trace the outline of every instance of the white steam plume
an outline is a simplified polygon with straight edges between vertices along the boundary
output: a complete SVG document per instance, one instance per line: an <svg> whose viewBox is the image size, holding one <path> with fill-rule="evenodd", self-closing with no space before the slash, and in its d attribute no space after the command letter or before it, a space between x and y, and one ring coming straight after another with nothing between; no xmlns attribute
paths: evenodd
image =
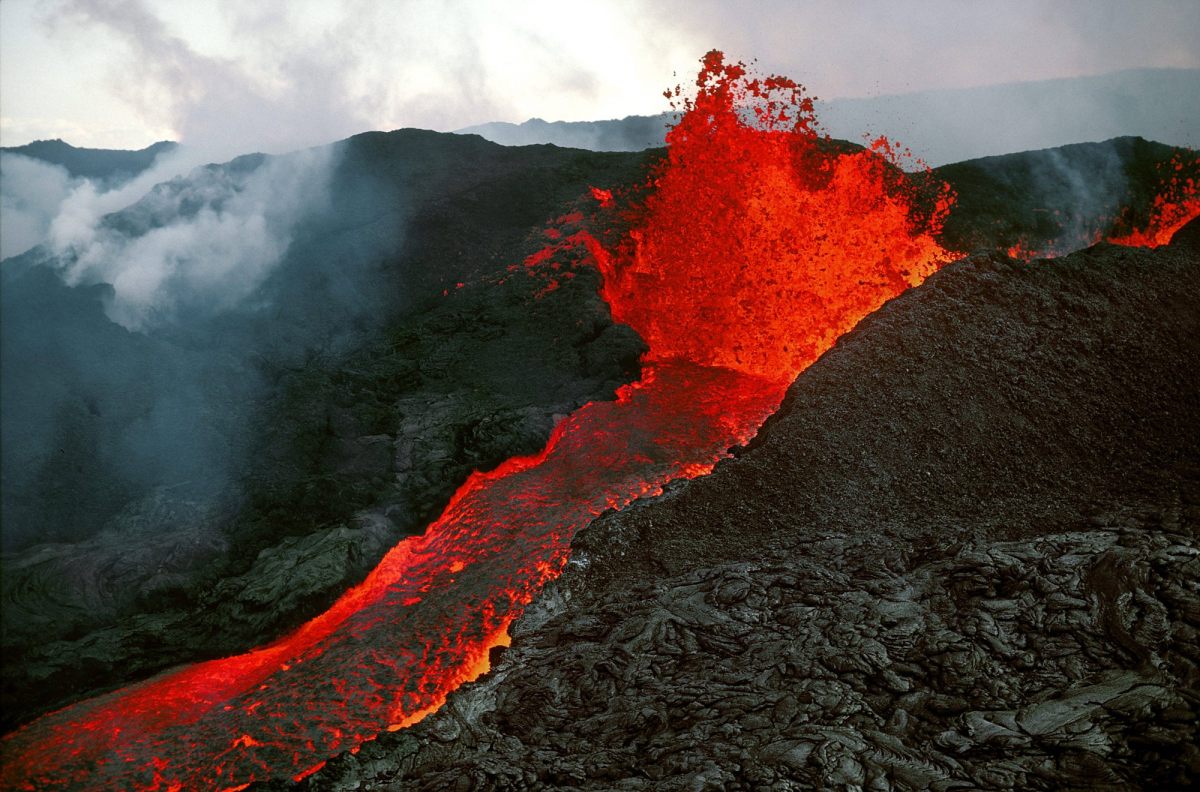
<svg viewBox="0 0 1200 792"><path fill-rule="evenodd" d="M269 157L251 170L228 165L199 167L186 176L161 183L116 217L105 217L105 209L125 202L125 197L96 193L85 184L67 199L50 229L50 245L66 264L65 278L69 284L107 282L116 290L108 311L112 319L133 330L173 320L182 311L213 312L231 308L255 291L287 251L296 222L325 205L335 155L332 146L276 157ZM130 184L131 193L144 187Z"/></svg>
<svg viewBox="0 0 1200 792"><path fill-rule="evenodd" d="M75 186L65 168L20 155L5 153L0 155L0 259L21 254L44 241L51 224Z"/></svg>

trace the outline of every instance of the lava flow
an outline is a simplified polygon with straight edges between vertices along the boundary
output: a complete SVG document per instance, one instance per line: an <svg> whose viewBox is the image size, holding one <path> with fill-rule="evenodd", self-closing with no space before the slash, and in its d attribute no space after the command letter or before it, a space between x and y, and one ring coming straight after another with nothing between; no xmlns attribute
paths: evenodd
<svg viewBox="0 0 1200 792"><path fill-rule="evenodd" d="M923 210L911 179L894 166L884 140L867 150L840 150L816 134L811 101L786 78L755 79L714 51L704 58L695 97L670 135L668 159L656 170L647 195L622 209L607 190L592 191L603 213L625 211L633 229L609 246L584 230L555 245L581 245L604 275L603 293L617 319L633 326L650 344L641 381L621 389L615 401L588 404L559 424L544 451L471 476L426 533L398 544L367 579L325 613L278 642L243 655L189 666L42 717L4 739L2 780L8 788L230 789L261 779L305 775L337 752L353 748L384 729L407 726L440 705L454 688L486 669L489 648L505 640L508 625L544 584L563 569L573 534L598 514L660 491L667 481L706 474L732 445L746 442L779 403L790 380L865 315L932 272L949 258L932 237L950 201L941 189ZM552 253L526 263L533 269L554 257Z"/></svg>

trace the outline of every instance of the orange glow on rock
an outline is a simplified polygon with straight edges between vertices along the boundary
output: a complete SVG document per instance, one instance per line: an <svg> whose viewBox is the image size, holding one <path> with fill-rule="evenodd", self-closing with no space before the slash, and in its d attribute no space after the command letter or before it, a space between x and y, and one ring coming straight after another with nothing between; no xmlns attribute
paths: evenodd
<svg viewBox="0 0 1200 792"><path fill-rule="evenodd" d="M613 196L610 190L599 188L593 186L589 188L592 196L602 207L609 208L613 203Z"/></svg>
<svg viewBox="0 0 1200 792"><path fill-rule="evenodd" d="M1159 177L1148 215L1139 219L1131 207L1126 207L1114 217L1102 218L1098 221L1100 228L1087 236L1087 245L1105 242L1127 246L1155 248L1169 243L1174 234L1189 222L1200 215L1200 157L1193 150L1178 153L1159 167ZM1013 259L1053 258L1070 252L1075 248L1056 245L1036 246L1020 240L1006 251Z"/></svg>

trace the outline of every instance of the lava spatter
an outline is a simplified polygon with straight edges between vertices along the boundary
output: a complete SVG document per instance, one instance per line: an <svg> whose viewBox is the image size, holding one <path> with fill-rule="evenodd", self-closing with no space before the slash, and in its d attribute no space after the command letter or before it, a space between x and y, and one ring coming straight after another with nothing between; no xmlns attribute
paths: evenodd
<svg viewBox="0 0 1200 792"><path fill-rule="evenodd" d="M1103 242L1127 246L1155 248L1168 244L1175 233L1200 214L1200 155L1185 149L1158 165L1152 199L1133 201L1112 216L1103 216L1089 219L1086 230L1065 236L1055 243L1031 244L1022 239L1007 249L1007 254L1014 259L1052 258L1072 252L1077 249ZM1052 214L1057 218L1061 210L1053 210Z"/></svg>
<svg viewBox="0 0 1200 792"><path fill-rule="evenodd" d="M274 644L239 656L187 666L43 717L4 738L0 781L8 788L234 789L258 779L305 776L338 751L350 750L385 729L406 727L442 704L453 689L486 670L490 648L506 641L507 627L546 582L561 573L574 533L603 511L658 493L668 481L707 474L730 447L747 442L780 401L790 380L866 314L927 276L950 257L932 237L950 202L943 187L922 205L910 179L890 162L886 141L864 150L844 150L817 136L811 101L796 83L781 77L756 78L715 51L704 58L695 97L683 99L684 115L669 135L668 154L642 198L627 198L624 210L606 187L591 191L605 213L623 211L630 231L614 245L586 229L549 235L550 253L528 257L520 271L553 266L556 253L578 247L604 275L603 293L618 320L634 326L650 345L641 380L620 390L615 401L588 404L561 422L541 454L509 460L491 472L473 474L427 531L396 546L363 583L346 593L325 613Z"/></svg>
<svg viewBox="0 0 1200 792"><path fill-rule="evenodd" d="M1105 240L1115 244L1153 248L1168 244L1174 234L1190 221L1200 215L1200 156L1193 152L1174 156L1164 167L1159 188L1151 204L1149 216L1144 224L1133 224L1133 228L1124 233L1120 230L1122 225L1129 227L1129 221L1118 222L1116 230Z"/></svg>
<svg viewBox="0 0 1200 792"><path fill-rule="evenodd" d="M720 53L709 53L698 81L698 95L684 100L682 119L667 135L668 154L654 178L654 188L642 207L643 217L613 256L599 258L605 277L603 294L617 319L634 327L650 345L650 360L680 358L790 381L855 323L890 298L920 282L950 257L934 239L952 200L945 185L936 185L928 212L919 213L914 182L891 162L892 146L882 138L867 149L845 150L818 135L812 104L799 85L783 77L749 78L744 64L726 62Z"/></svg>

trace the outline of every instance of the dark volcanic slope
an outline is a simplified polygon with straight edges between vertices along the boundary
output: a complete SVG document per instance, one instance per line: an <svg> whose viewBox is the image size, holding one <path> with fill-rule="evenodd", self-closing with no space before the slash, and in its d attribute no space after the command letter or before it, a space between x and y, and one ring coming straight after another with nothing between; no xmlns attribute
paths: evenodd
<svg viewBox="0 0 1200 792"><path fill-rule="evenodd" d="M95 149L75 147L59 139L35 141L22 146L1 148L2 153L21 155L63 167L71 176L91 179L113 185L130 179L149 168L158 156L174 150L178 144L168 141L160 141L140 150Z"/></svg>
<svg viewBox="0 0 1200 792"><path fill-rule="evenodd" d="M938 167L933 173L951 184L958 200L946 223L941 241L953 250L969 251L1004 249L1020 244L1026 251L1061 254L1088 246L1116 230L1120 233L1147 226L1155 197L1164 192L1164 177L1181 175L1194 178L1200 175L1194 152L1137 137L1123 137L1106 140L976 159ZM1175 172L1177 163L1186 168L1186 172Z"/></svg>
<svg viewBox="0 0 1200 792"><path fill-rule="evenodd" d="M373 568L390 546L427 525L471 472L541 448L558 417L636 377L643 344L629 328L613 324L591 268L544 295L545 279L507 269L546 245L545 224L576 202L594 207L587 188L635 182L646 163L642 155L602 154L549 147L506 148L472 137L402 130L363 134L332 146L327 202L298 221L286 253L263 283L239 305L131 333L105 315L108 285L67 287L43 247L6 261L1 279L0 410L5 551L0 585L1 729L47 710L179 663L238 652L259 645L320 612ZM251 155L160 185L138 203L103 220L116 238L133 240L230 201L229 184L286 159Z"/></svg>
<svg viewBox="0 0 1200 792"><path fill-rule="evenodd" d="M330 763L307 783L310 788L522 789L526 788L721 789L1183 788L1200 776L1197 717L1200 540L1200 224L1194 223L1169 247L1154 252L1101 245L1063 259L1022 263L987 255L953 265L871 316L795 382L781 411L738 458L644 506L600 519L578 537L568 573L514 626L512 646L488 678L455 694L446 708L413 729L386 736Z"/></svg>

